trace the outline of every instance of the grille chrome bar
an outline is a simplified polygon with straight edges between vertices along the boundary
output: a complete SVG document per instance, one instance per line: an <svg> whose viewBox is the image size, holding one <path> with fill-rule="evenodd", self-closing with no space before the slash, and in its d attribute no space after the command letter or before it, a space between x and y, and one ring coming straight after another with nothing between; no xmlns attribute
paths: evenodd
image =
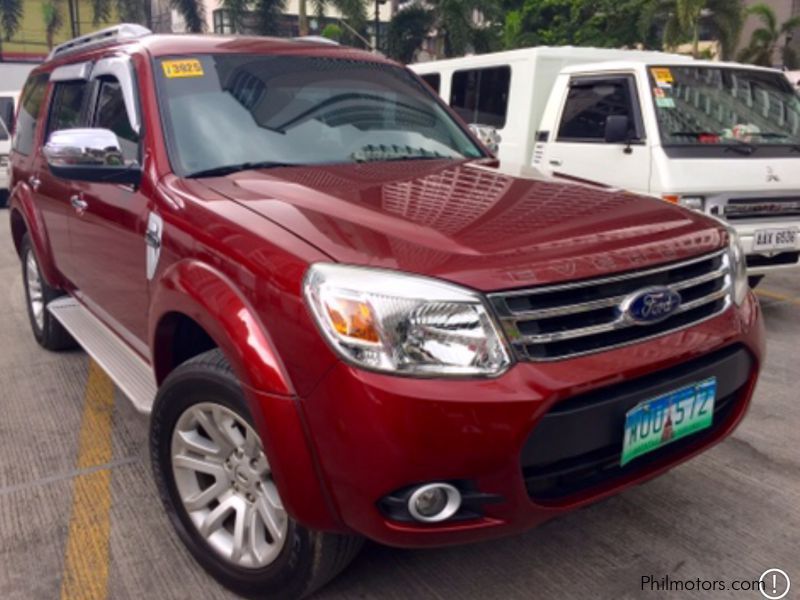
<svg viewBox="0 0 800 600"><path fill-rule="evenodd" d="M727 251L723 250L685 261L610 277L494 294L489 296L519 360L547 361L579 356L642 341L690 326L724 312L731 304L732 282ZM681 294L682 302L678 309L665 320L647 324L634 323L623 313L622 305L629 296L654 285L662 286ZM582 302L575 302L575 297L584 298Z"/></svg>

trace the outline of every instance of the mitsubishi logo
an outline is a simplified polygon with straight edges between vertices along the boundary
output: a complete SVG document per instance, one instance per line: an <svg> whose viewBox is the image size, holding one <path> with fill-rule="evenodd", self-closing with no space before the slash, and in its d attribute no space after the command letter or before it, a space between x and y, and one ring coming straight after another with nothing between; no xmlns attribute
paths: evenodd
<svg viewBox="0 0 800 600"><path fill-rule="evenodd" d="M767 175L766 179L768 183L773 182L780 182L780 177L776 174L772 168L773 167L767 167Z"/></svg>

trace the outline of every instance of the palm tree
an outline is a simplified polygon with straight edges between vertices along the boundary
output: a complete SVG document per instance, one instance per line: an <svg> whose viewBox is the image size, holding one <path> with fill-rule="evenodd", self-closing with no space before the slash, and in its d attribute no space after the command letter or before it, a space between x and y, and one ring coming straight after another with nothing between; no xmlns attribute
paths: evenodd
<svg viewBox="0 0 800 600"><path fill-rule="evenodd" d="M645 6L640 19L640 35L645 39L654 24L663 27L663 42L665 47L672 48L689 41L692 46L692 53L695 58L700 56L699 46L701 25L708 29L712 37L720 43L721 58L731 59L737 46L744 19L743 0L655 0Z"/></svg>
<svg viewBox="0 0 800 600"><path fill-rule="evenodd" d="M170 7L178 12L183 18L188 32L196 33L200 33L204 32L206 28L205 13L205 4L200 0L170 0Z"/></svg>
<svg viewBox="0 0 800 600"><path fill-rule="evenodd" d="M62 5L59 0L45 0L42 5L42 12L43 22L45 29L46 42L49 50L53 50L55 34L60 30L64 23Z"/></svg>
<svg viewBox="0 0 800 600"><path fill-rule="evenodd" d="M23 13L23 0L0 0L0 60L2 60L2 37L7 41L17 32L21 24Z"/></svg>
<svg viewBox="0 0 800 600"><path fill-rule="evenodd" d="M111 21L113 16L111 12L116 11L120 22L146 24L148 13L148 4L149 0L91 0L92 18L92 23L96 26L102 23Z"/></svg>
<svg viewBox="0 0 800 600"><path fill-rule="evenodd" d="M286 0L255 0L254 9L256 31L262 35L275 35L279 33L281 16L285 8Z"/></svg>
<svg viewBox="0 0 800 600"><path fill-rule="evenodd" d="M411 5L400 10L392 19L388 26L387 41L387 53L390 57L403 63L409 63L413 61L414 55L429 33L434 20L433 14L420 2L416 2Z"/></svg>
<svg viewBox="0 0 800 600"><path fill-rule="evenodd" d="M747 15L757 17L763 25L754 31L748 46L741 51L738 57L740 61L769 67L774 65L774 60L779 48L783 66L793 69L798 67L798 56L794 49L789 46L787 39L795 29L800 28L800 16L792 17L779 26L776 14L771 7L765 4L757 4L750 7L747 11Z"/></svg>
<svg viewBox="0 0 800 600"><path fill-rule="evenodd" d="M427 3L431 6L434 16L434 28L440 35L443 45L443 54L447 57L461 56L469 49L484 51L488 50L487 41L493 35L487 35L487 28L476 24L475 19L476 15L487 23L499 22L499 8L495 0L431 0Z"/></svg>
<svg viewBox="0 0 800 600"><path fill-rule="evenodd" d="M318 19L324 15L326 7L331 6L338 11L347 27L343 33L342 40L344 44L354 45L359 43L360 39L363 40L363 33L365 32L368 20L367 14L366 5L369 0L313 0L314 9Z"/></svg>

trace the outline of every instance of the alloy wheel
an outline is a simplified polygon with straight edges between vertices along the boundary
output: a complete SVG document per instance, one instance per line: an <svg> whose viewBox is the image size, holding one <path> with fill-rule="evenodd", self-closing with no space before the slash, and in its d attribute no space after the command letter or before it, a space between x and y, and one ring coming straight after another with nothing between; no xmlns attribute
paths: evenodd
<svg viewBox="0 0 800 600"><path fill-rule="evenodd" d="M171 442L171 463L178 494L191 521L200 535L213 550L227 561L238 567L250 569L262 568L273 562L281 552L287 536L288 516L282 505L260 438L249 424L236 413L220 404L206 402L192 405L181 414L173 431Z"/></svg>
<svg viewBox="0 0 800 600"><path fill-rule="evenodd" d="M30 309L37 327L40 331L44 329L44 312L45 308L44 303L43 286L35 256L32 250L29 250L25 258L26 280Z"/></svg>

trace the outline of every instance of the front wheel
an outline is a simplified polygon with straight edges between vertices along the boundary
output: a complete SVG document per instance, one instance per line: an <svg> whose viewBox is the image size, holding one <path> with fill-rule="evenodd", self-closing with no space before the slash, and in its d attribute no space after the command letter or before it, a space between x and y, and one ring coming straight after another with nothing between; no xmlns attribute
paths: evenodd
<svg viewBox="0 0 800 600"><path fill-rule="evenodd" d="M349 564L360 548L361 540L357 538L311 531L294 521L284 509L260 438L255 429L239 385L221 351L212 350L185 363L172 372L160 388L153 410L150 435L151 457L155 480L167 512L181 539L200 564L222 584L241 595L252 598L302 598L323 585Z"/></svg>

